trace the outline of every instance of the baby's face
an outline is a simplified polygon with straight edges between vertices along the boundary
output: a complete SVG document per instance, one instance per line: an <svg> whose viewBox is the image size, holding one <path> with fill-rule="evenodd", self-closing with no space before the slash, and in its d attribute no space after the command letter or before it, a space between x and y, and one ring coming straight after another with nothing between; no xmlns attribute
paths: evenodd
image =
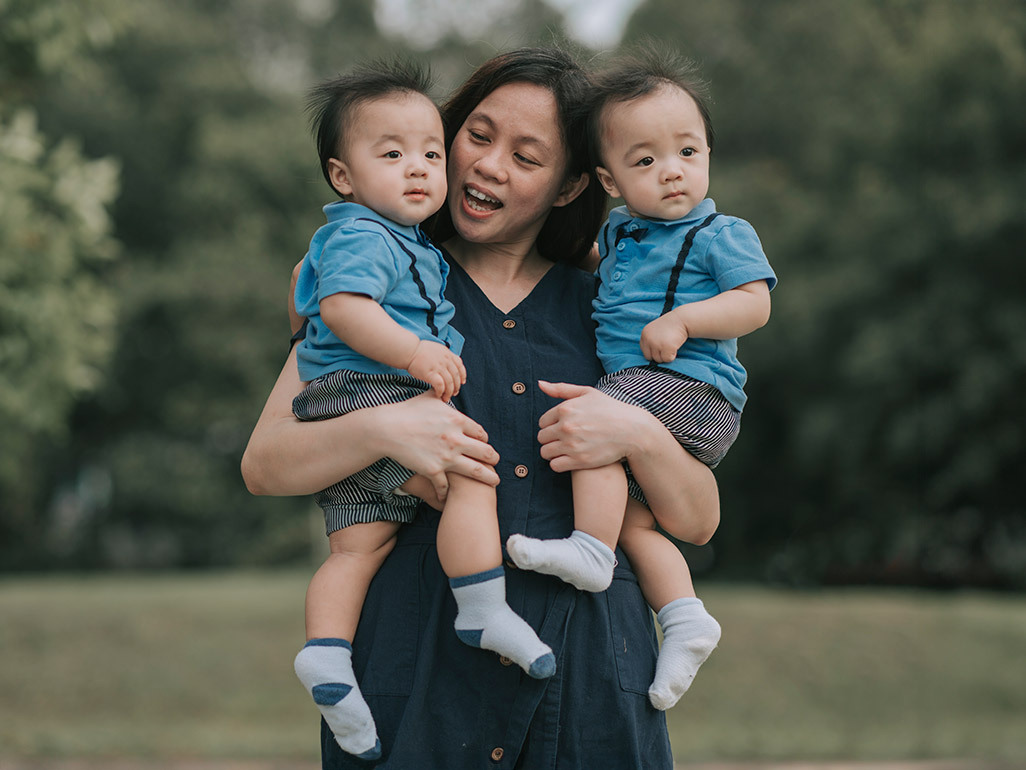
<svg viewBox="0 0 1026 770"><path fill-rule="evenodd" d="M345 160L331 159L330 164L331 177L336 188L349 200L363 205L401 225L410 226L420 223L444 205L447 190L443 127L438 112L429 99L420 94L398 93L373 100L357 108L345 148Z"/></svg>
<svg viewBox="0 0 1026 770"><path fill-rule="evenodd" d="M622 198L632 215L649 219L674 220L686 215L705 198L708 191L710 150L706 138L705 125L697 105L691 96L675 86L666 85L638 99L609 105L603 111L600 122L603 165L596 170L599 180L610 195Z"/></svg>

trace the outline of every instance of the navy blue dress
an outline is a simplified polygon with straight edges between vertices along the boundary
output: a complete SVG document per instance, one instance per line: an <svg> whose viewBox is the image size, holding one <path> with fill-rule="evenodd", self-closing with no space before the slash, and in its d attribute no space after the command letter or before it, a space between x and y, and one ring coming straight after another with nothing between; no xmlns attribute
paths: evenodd
<svg viewBox="0 0 1026 770"><path fill-rule="evenodd" d="M397 545L371 584L353 647L356 675L375 720L383 748L383 759L369 765L342 751L322 721L322 767L336 770L374 766L391 770L514 770L669 769L672 761L664 714L650 706L646 694L654 675L657 644L652 617L622 550L611 587L601 594L583 593L555 578L516 569L506 560L508 604L535 628L557 657L557 673L549 680L534 680L492 652L465 646L452 630L456 607L434 545L439 513L422 504L414 522L401 527ZM602 374L595 350L591 303L597 289L593 275L556 263L524 301L509 313L499 311L452 259L446 294L458 310L452 324L467 338L462 354L469 376L455 404L487 430L490 442L499 453L498 515L502 540L515 531L539 538L566 537L572 530L571 475L554 473L540 456L537 438L539 416L558 402L537 389L537 379L592 385Z"/></svg>

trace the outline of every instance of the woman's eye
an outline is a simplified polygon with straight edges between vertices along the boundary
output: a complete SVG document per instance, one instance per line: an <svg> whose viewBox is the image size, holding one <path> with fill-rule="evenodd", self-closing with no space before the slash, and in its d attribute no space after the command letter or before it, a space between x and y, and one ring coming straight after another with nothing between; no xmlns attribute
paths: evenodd
<svg viewBox="0 0 1026 770"><path fill-rule="evenodd" d="M537 162L518 153L514 153L515 159L523 163L531 165L538 165Z"/></svg>
<svg viewBox="0 0 1026 770"><path fill-rule="evenodd" d="M391 159L397 159L401 157L401 153L397 150L393 150L386 153L384 157Z"/></svg>
<svg viewBox="0 0 1026 770"><path fill-rule="evenodd" d="M486 137L482 134L478 132L468 128L468 132L473 140L480 142L486 141Z"/></svg>

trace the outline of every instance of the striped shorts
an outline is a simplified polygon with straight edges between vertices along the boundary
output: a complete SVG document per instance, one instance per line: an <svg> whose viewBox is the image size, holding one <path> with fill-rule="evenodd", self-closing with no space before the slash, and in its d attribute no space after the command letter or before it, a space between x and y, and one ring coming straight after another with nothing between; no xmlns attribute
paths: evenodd
<svg viewBox="0 0 1026 770"><path fill-rule="evenodd" d="M407 523L414 519L419 501L416 497L398 494L394 491L413 476L412 472L389 458L384 458L316 494L313 499L324 511L327 534L353 524L380 521ZM389 374L368 374L346 370L336 370L311 382L293 401L293 411L298 420L313 421L340 416L362 408L400 402L424 393L429 388L424 382L408 376Z"/></svg>
<svg viewBox="0 0 1026 770"><path fill-rule="evenodd" d="M650 365L629 368L604 376L596 386L598 390L626 403L645 409L657 417L687 451L709 467L714 468L722 461L739 434L741 414L714 386L665 368ZM643 503L646 498L628 470L629 494Z"/></svg>

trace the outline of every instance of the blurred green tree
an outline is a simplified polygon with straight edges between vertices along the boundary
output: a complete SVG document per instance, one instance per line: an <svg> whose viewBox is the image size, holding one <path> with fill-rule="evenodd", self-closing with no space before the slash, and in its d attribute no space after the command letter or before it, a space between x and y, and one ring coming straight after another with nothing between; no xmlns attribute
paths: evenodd
<svg viewBox="0 0 1026 770"><path fill-rule="evenodd" d="M1016 476L1026 454L1026 415L1018 391L1026 376L1023 245L1026 240L1026 5L1016 0L887 0L826 4L805 0L696 2L651 0L632 18L628 38L662 37L698 60L713 86L718 143L713 159L712 191L722 208L754 222L781 277L770 326L740 344L749 370L751 403L740 442L720 473L725 511L717 546L728 560L786 580L885 580L942 583L1026 584L1026 518Z"/></svg>
<svg viewBox="0 0 1026 770"><path fill-rule="evenodd" d="M118 190L118 164L111 158L98 158L82 152L73 127L58 125L47 131L39 129L34 101L46 82L66 68L79 66L112 40L120 19L109 0L80 3L68 0L4 1L0 5L0 253L0 433L4 438L0 461L0 542L31 559L41 506L46 504L45 457L68 439L68 418L76 400L100 388L113 347L112 338L118 301L104 280L118 251L109 210Z"/></svg>

